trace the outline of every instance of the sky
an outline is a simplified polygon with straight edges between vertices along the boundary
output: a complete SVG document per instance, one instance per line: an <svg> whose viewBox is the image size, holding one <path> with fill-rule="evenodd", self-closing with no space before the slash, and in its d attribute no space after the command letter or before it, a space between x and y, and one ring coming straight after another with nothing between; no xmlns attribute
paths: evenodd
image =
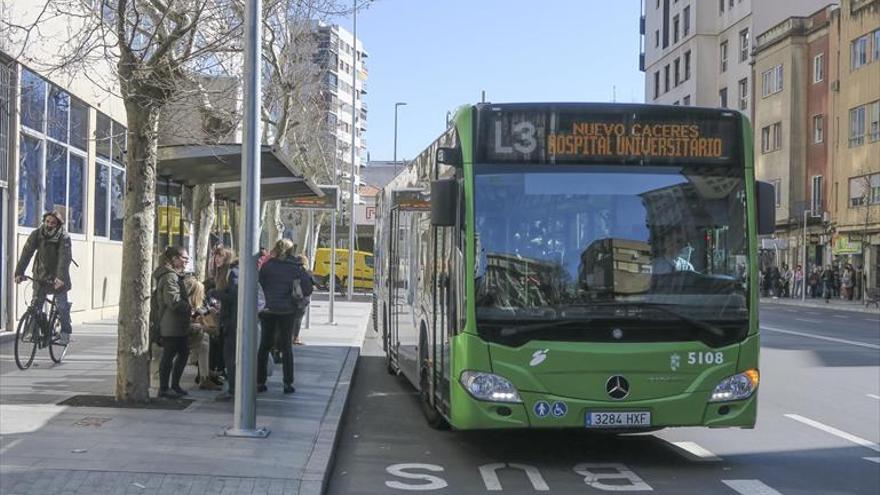
<svg viewBox="0 0 880 495"><path fill-rule="evenodd" d="M358 12L357 34L369 55L366 103L368 108L366 141L371 160L392 160L394 148L394 103L407 102L398 111L397 159L413 159L445 130L446 114L464 104L479 103L483 89L488 101L497 103L559 101L607 102L615 97L618 102L644 102L644 74L638 70L640 0L375 0L368 8ZM335 19L336 24L351 30L352 18Z"/></svg>

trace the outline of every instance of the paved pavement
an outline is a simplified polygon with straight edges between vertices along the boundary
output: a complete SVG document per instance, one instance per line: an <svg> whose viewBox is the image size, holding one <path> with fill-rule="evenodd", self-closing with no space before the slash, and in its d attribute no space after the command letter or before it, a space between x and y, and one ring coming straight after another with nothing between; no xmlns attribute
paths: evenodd
<svg viewBox="0 0 880 495"><path fill-rule="evenodd" d="M196 401L183 411L68 407L55 404L77 394L112 395L115 383L116 328L114 322L103 322L75 327L75 341L63 364L53 366L45 350L39 351L34 368L20 372L14 364L12 341L0 347L0 494L156 494L160 493L219 494L318 494L323 488L351 378L370 316L369 302L336 302L336 326L327 325L327 303L317 298L312 307L311 328L302 332L306 345L295 349L295 395L281 394L280 367L269 382L269 392L257 396L257 424L272 430L267 439L228 438L221 435L233 419L233 404L213 402L216 392L190 390L190 397ZM183 380L184 388L193 384L195 369L189 366Z"/></svg>
<svg viewBox="0 0 880 495"><path fill-rule="evenodd" d="M764 303L761 313L763 333L761 359L762 377L757 428L752 430L670 429L649 434L608 436L576 431L457 432L431 430L423 419L415 390L402 377L387 375L377 334L368 330L340 436L338 452L328 490L329 494L401 493L408 491L462 495L496 492L532 494L538 491L553 493L587 493L647 491L660 494L825 495L880 494L880 328L874 315Z"/></svg>
<svg viewBox="0 0 880 495"><path fill-rule="evenodd" d="M761 298L761 304L773 304L820 309L825 309L866 313L876 315L880 320L880 307L873 305L867 306L861 301L852 301L842 300L838 298L831 299L827 302L821 298L808 298L803 300L796 298L768 298Z"/></svg>

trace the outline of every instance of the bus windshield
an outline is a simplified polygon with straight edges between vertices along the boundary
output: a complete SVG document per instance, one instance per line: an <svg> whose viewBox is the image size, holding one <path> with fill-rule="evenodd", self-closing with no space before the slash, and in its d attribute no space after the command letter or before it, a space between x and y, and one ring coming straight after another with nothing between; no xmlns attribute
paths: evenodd
<svg viewBox="0 0 880 495"><path fill-rule="evenodd" d="M651 319L683 318L687 321L733 321L747 323L747 242L744 173L742 167L689 165L678 167L571 165L516 165L479 165L475 166L476 304L478 321L527 321L523 327L536 328L535 322L603 318L647 317L644 309L652 306Z"/></svg>

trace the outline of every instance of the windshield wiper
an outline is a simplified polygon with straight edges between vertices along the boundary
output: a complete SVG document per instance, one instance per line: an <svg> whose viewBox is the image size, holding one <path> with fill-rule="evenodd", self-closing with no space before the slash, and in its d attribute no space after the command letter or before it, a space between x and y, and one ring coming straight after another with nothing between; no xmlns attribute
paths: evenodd
<svg viewBox="0 0 880 495"><path fill-rule="evenodd" d="M595 320L592 318L586 319L566 319L546 321L535 323L531 323L520 325L506 326L502 326L498 333L503 337L508 337L555 328L572 324L584 324L591 323Z"/></svg>

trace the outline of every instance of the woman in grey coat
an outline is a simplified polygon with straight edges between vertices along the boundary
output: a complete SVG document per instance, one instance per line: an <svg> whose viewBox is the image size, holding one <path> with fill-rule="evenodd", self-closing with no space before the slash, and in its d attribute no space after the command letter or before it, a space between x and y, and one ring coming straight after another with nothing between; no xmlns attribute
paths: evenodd
<svg viewBox="0 0 880 495"><path fill-rule="evenodd" d="M182 273L189 259L186 249L173 246L167 248L162 257L163 264L152 274L158 300L159 324L163 352L159 368L159 397L177 398L188 393L180 387L180 380L187 362L189 353L188 337L191 324L192 310L183 286ZM171 385L169 389L169 377Z"/></svg>

